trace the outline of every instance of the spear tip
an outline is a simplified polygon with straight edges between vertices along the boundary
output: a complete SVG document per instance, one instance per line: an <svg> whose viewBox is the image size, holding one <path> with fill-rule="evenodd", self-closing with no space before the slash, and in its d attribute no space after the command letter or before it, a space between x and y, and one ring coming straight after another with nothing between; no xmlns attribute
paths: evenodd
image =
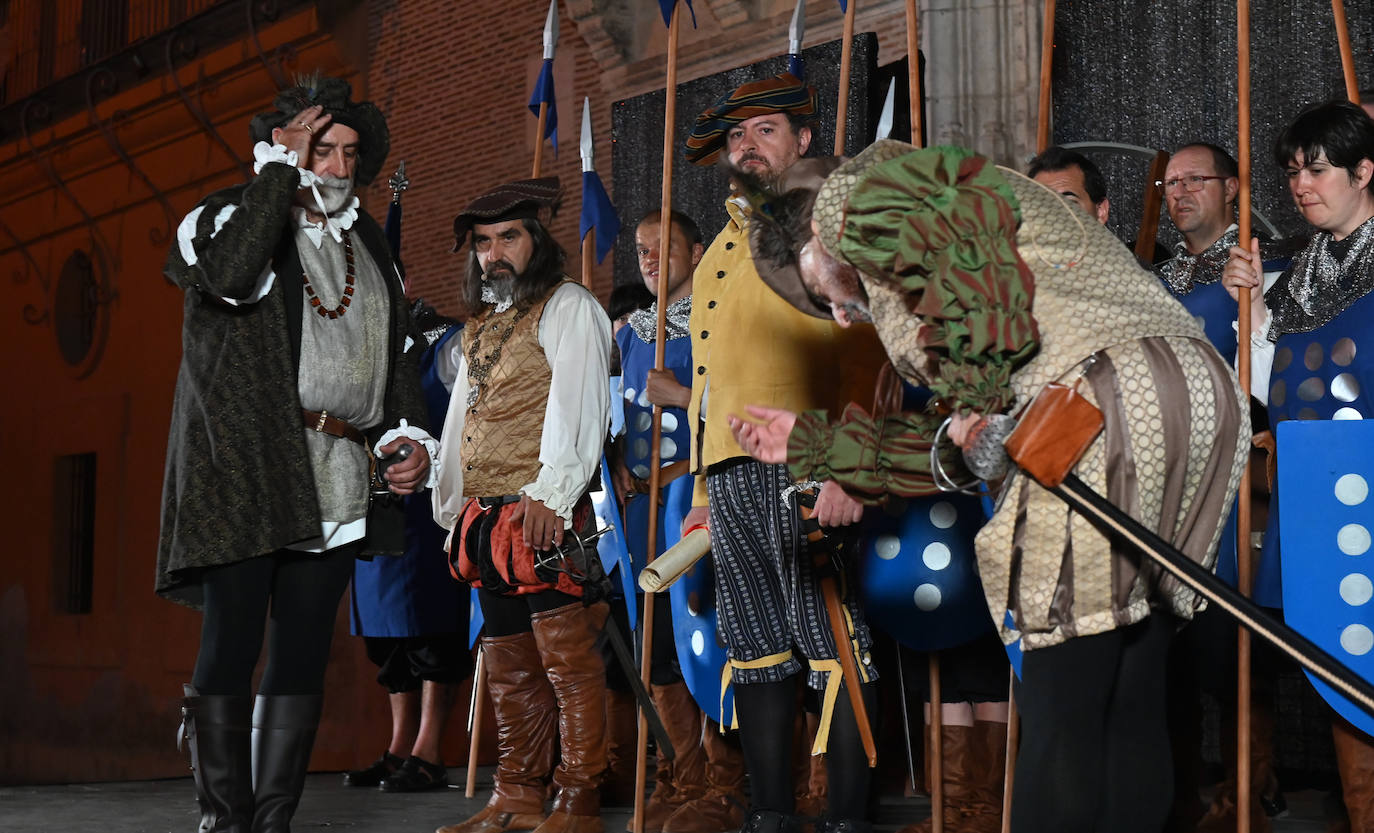
<svg viewBox="0 0 1374 833"><path fill-rule="evenodd" d="M789 53L796 54L800 53L805 31L805 0L797 0L789 27Z"/></svg>
<svg viewBox="0 0 1374 833"><path fill-rule="evenodd" d="M589 97L584 97L584 103L581 126L580 151L584 172L595 170L593 161L594 155L594 148L591 123L591 111Z"/></svg>
<svg viewBox="0 0 1374 833"><path fill-rule="evenodd" d="M544 59L549 60L553 58L559 35L558 23L557 0L551 0L543 31Z"/></svg>

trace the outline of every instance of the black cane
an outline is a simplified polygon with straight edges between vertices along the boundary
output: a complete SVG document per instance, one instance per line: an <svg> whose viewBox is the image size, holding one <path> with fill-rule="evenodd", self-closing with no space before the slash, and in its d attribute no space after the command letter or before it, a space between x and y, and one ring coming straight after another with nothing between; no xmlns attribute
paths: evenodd
<svg viewBox="0 0 1374 833"><path fill-rule="evenodd" d="M1060 485L1047 488L1109 535L1116 536L1155 561L1167 571L1336 690L1368 714L1374 717L1374 687L1326 651L1289 626L1272 618L1253 602L1176 549L1082 482L1076 475L1068 474Z"/></svg>

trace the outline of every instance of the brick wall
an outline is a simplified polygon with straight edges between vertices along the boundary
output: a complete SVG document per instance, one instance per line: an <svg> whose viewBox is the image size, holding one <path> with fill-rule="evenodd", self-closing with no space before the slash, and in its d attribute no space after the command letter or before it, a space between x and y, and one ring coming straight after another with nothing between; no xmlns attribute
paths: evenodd
<svg viewBox="0 0 1374 833"><path fill-rule="evenodd" d="M403 258L408 269L411 296L424 296L445 313L461 312L460 292L467 251L452 253L452 219L467 202L490 186L531 175L537 122L526 106L541 64L542 32L547 6L539 2L454 3L449 0L408 0L403 4L382 4L371 12L369 94L388 113L393 144L386 175L404 158L412 184L404 199ZM546 142L541 175L558 175L567 193L551 231L568 253L568 274L580 278L578 227L581 164L578 149L583 94L591 96L599 168L609 177L609 99L595 84L597 66L565 11L560 22L562 36L555 62L559 147L557 158ZM610 260L594 274L593 288L604 298L610 293ZM379 218L390 196L383 182L374 188L368 204Z"/></svg>
<svg viewBox="0 0 1374 833"><path fill-rule="evenodd" d="M393 141L391 158L368 203L380 220L390 196L383 181L403 158L413 184L405 196L403 257L411 279L410 295L423 296L445 313L461 314L461 285L466 253L452 254L452 219L471 198L492 184L530 176L537 120L525 107L540 67L543 25L548 6L541 0L471 0L410 0L374 4L369 14L368 93L389 116ZM555 63L560 146L557 159L546 145L542 175L560 175L566 190L564 207L553 226L554 236L569 253L568 274L581 277L577 232L580 205L580 160L577 147L583 95L591 98L597 168L610 188L610 102L662 87L666 40L656 8L652 16L639 15L618 50L604 44L604 21L580 11L575 22L568 9L590 4L560 0L560 42ZM707 3L696 3L698 29L682 28L678 80L684 82L786 51L786 27L794 4L789 0L775 0L772 15L723 29ZM905 52L905 25L900 1L866 2L855 29L879 33L880 64L899 59ZM807 45L839 37L842 21L836 3L809 3ZM592 287L604 301L611 291L611 254L593 271ZM601 46L595 57L584 32ZM658 181L644 186L658 192Z"/></svg>

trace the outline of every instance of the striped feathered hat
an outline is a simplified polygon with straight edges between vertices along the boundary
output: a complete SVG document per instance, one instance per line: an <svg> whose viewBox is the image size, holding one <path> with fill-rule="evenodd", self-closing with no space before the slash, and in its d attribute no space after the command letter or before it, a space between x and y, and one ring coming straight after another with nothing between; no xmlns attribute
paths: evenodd
<svg viewBox="0 0 1374 833"><path fill-rule="evenodd" d="M686 158L694 164L705 166L714 164L725 144L726 134L732 126L753 117L776 113L785 113L797 116L811 116L817 112L817 91L788 72L770 78L745 83L721 98L713 105L698 116L692 131L686 142Z"/></svg>

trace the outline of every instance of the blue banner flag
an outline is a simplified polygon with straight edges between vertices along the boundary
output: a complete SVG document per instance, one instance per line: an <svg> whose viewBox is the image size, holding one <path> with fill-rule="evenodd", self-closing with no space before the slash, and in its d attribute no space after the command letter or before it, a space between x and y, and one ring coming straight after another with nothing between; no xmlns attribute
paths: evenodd
<svg viewBox="0 0 1374 833"><path fill-rule="evenodd" d="M543 138L551 138L554 151L556 156L558 147L557 126L553 69L553 59L544 59L538 79L528 105L532 113L537 117L540 109L540 104L547 104L547 112Z"/></svg>
<svg viewBox="0 0 1374 833"><path fill-rule="evenodd" d="M673 10L678 0L659 0L660 9L666 26L670 25ZM684 0L690 12L692 21L692 25L695 30L697 26L695 15L691 0Z"/></svg>
<svg viewBox="0 0 1374 833"><path fill-rule="evenodd" d="M610 200L599 176L595 171L584 171L582 175L582 203L579 234L584 239L589 229L595 228L597 232L595 248L597 263L601 262L612 247L621 227L616 210Z"/></svg>
<svg viewBox="0 0 1374 833"><path fill-rule="evenodd" d="M799 80L805 80L805 66L803 58L798 54L792 53L788 55L788 72Z"/></svg>
<svg viewBox="0 0 1374 833"><path fill-rule="evenodd" d="M847 0L839 0L839 5L842 13L847 13Z"/></svg>

